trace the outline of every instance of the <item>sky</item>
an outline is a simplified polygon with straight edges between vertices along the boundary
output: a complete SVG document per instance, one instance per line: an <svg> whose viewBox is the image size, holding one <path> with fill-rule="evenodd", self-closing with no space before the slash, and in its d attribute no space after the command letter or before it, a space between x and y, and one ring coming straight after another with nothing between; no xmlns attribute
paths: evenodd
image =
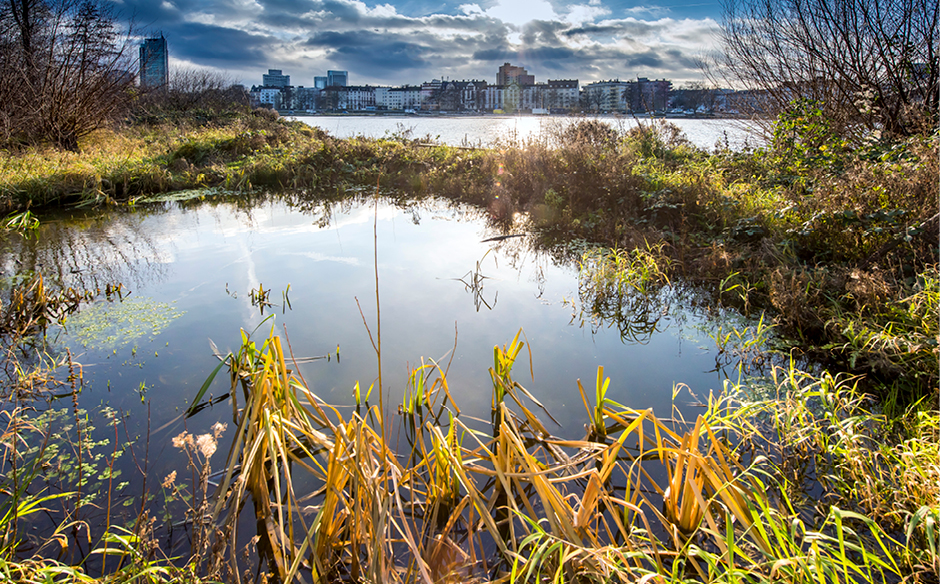
<svg viewBox="0 0 940 584"><path fill-rule="evenodd" d="M348 70L350 85L390 85L417 84L434 79L460 80L478 79L495 83L498 66L506 62L525 67L540 83L552 79L578 79L583 84L607 79L666 78L677 86L704 79L698 62L716 50L722 0L590 0L578 3L555 0L394 0L382 3L357 0L110 0L145 35L163 35L167 39L171 68L207 68L224 73L232 82L259 86L267 69L281 69L295 86L314 86L314 76L326 75L328 69Z"/></svg>

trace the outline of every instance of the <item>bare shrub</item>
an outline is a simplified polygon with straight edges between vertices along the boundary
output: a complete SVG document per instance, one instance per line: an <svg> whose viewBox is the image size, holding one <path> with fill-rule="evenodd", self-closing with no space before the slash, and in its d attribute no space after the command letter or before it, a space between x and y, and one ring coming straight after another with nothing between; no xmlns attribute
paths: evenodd
<svg viewBox="0 0 940 584"><path fill-rule="evenodd" d="M615 145L618 137L616 130L608 124L594 119L585 119L566 127L560 134L558 139L562 146L575 146L586 145L597 148L603 148Z"/></svg>

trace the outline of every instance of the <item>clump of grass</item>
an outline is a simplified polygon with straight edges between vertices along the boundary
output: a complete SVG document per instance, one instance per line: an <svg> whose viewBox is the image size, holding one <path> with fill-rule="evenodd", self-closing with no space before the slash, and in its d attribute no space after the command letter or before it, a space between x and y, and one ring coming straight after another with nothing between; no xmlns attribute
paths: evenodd
<svg viewBox="0 0 940 584"><path fill-rule="evenodd" d="M244 389L245 405L236 411L237 433L210 517L225 536L215 542L223 550L236 540L236 511L252 497L257 519L257 535L270 572L283 581L298 581L302 574L322 580L373 579L396 581L486 578L488 574L504 574L514 581L540 581L547 577L595 581L651 579L666 581L814 581L820 573L849 583L891 578L929 568L932 556L916 547L922 536L930 540L929 511L913 511L909 537L900 540L861 511L845 509L861 499L846 486L872 468L854 468L846 461L869 446L853 438L865 423L854 420L860 403L844 381L789 371L781 384L794 393L785 414L756 402L732 411L729 406L737 393L713 399L694 423L658 418L649 410L633 410L605 398L610 382L599 369L594 408L585 401L593 431L582 440L555 439L530 404L541 407L532 392L513 379L512 368L524 348L518 337L494 351L492 432L472 428L458 416L423 407L401 411L410 421L410 454L396 457L377 425L393 423L374 408L347 418L321 401L290 371L279 337L273 336L258 348L246 334L241 351L229 360L233 382ZM818 523L812 523L773 472L782 457L771 451L766 458L747 453L764 414L772 417L786 446L833 464L843 481L830 483L846 505L822 508ZM753 439L733 449L738 431ZM419 393L425 406L437 391ZM811 395L822 401L819 411L807 399Z"/></svg>
<svg viewBox="0 0 940 584"><path fill-rule="evenodd" d="M824 488L824 496L816 499L817 511L822 517L834 503L876 517L890 530L907 525L924 504L940 505L940 470L935 408L924 400L911 406L898 418L890 418L880 411L872 396L860 391L859 378L842 375L812 375L795 369L791 363L789 369L773 368L770 385L761 393L754 393L764 385L759 382L747 382L730 388L728 397L737 401L736 408L748 413L747 421L737 431L770 448L759 452L773 462L791 497L806 497L805 492L816 481Z"/></svg>

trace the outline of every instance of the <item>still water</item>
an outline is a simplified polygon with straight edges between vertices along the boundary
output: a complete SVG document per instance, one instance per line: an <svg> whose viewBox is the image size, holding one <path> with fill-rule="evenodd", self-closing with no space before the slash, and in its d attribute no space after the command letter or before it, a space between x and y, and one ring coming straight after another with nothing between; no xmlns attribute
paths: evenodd
<svg viewBox="0 0 940 584"><path fill-rule="evenodd" d="M583 119L575 117L510 116L305 116L293 118L322 129L339 138L362 136L376 138L405 134L413 138L428 137L431 141L454 146L485 146L516 143L547 138L567 126ZM641 124L656 124L664 121L676 125L690 142L699 147L711 150L717 144L737 150L763 145L764 140L757 124L746 120L716 119L682 119L655 120L616 116L595 116L613 127L624 131Z"/></svg>
<svg viewBox="0 0 940 584"><path fill-rule="evenodd" d="M124 301L98 301L67 320L63 328L50 331L51 353L63 354L67 347L82 366L84 382L79 402L108 433L100 408L109 407L121 421L120 433L149 448L148 472L155 485L172 471L185 472L185 459L169 442L181 431L204 433L216 422L227 422L233 435L232 408L224 402L185 420L181 415L217 363L209 339L223 352L238 350L242 329L262 342L271 331L288 335L294 357L332 356L297 366L314 393L330 404L352 406L355 382L366 388L376 379L376 359L362 315L375 335L377 259L386 404L393 415L401 400L410 368L430 358L447 367L450 391L465 415L488 419L492 387L489 375L495 345L508 343L521 328L530 347L534 380L530 375L526 350L513 375L562 423L552 431L563 437L582 438L587 417L575 382L580 378L590 392L599 364L612 380L608 397L633 408L652 408L661 416L670 416L674 404L694 416L693 396L684 391L673 403L673 387L685 383L701 398L722 387L725 377L704 316L679 300L675 289L663 289L649 313L636 316L647 333L624 339L618 327L582 315L578 266L560 255L533 249L527 237L483 241L498 234L475 209L428 201L401 206L369 201L332 204L301 202L286 196L162 203L134 210L87 213L44 220L37 238L5 237L0 265L6 278L34 270L44 273L48 281L90 290L121 282L125 291ZM216 397L228 392L228 375L218 375L209 392ZM123 458L129 498L136 493L130 457ZM271 303L263 312L251 297L262 286ZM52 407L69 410L70 396ZM224 440L216 457L223 459L229 445Z"/></svg>

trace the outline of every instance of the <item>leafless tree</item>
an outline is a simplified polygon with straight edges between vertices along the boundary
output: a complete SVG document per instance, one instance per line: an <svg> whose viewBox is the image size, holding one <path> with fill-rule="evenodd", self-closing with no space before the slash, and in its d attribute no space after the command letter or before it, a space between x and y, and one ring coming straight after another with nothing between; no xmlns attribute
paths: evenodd
<svg viewBox="0 0 940 584"><path fill-rule="evenodd" d="M97 0L3 0L0 6L0 140L25 142L50 142L65 149L76 149L80 138L104 126L124 112L131 99L136 77L130 30L119 30L117 17L110 5Z"/></svg>
<svg viewBox="0 0 940 584"><path fill-rule="evenodd" d="M832 127L847 137L857 137L876 130L895 136L904 136L936 128L938 101L938 16L940 5L936 0L725 0L725 19L723 25L723 54L719 59L719 77L764 95L771 106L782 111L793 99L806 98L819 102Z"/></svg>

